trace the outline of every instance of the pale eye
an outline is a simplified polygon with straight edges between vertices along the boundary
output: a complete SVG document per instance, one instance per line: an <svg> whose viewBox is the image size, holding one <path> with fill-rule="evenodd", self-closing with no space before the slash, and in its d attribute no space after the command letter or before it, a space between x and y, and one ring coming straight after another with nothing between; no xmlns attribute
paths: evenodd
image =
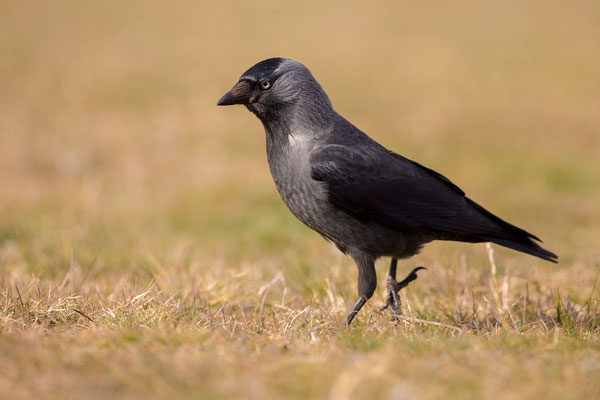
<svg viewBox="0 0 600 400"><path fill-rule="evenodd" d="M271 82L267 80L266 80L259 83L260 87L262 90L266 90L270 88L271 86Z"/></svg>

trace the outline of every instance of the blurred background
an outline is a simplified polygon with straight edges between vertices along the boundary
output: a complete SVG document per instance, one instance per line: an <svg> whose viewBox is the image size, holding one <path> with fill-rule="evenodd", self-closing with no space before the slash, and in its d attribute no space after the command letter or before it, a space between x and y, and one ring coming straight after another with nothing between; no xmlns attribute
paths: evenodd
<svg viewBox="0 0 600 400"><path fill-rule="evenodd" d="M262 125L242 107L219 109L214 104L252 64L272 56L291 57L307 65L325 88L339 112L378 141L401 154L442 172L465 190L469 196L505 218L539 235L561 258L561 267L574 262L597 263L600 214L600 5L597 1L559 2L382 2L372 6L356 0L339 5L308 1L301 6L281 3L159 2L2 2L0 9L0 248L18 243L28 252L27 267L43 275L67 268L72 250L80 261L104 260L101 268L120 269L149 251L160 255L181 245L204 257L224 257L233 261L278 254L293 246L292 254L328 246L290 215L276 193L267 168ZM478 250L469 246L441 244L423 257L453 257ZM528 257L507 251L506 257L530 261Z"/></svg>
<svg viewBox="0 0 600 400"><path fill-rule="evenodd" d="M598 278L600 258L600 11L599 1L358 1L334 2L102 1L0 1L0 366L0 398L157 398L291 398L409 398L596 398L600 392L598 341ZM431 268L402 294L408 317L420 317L395 326L378 308L384 298L385 261L378 262L379 289L349 331L337 325L356 297L356 272L353 262L293 218L277 194L266 163L264 131L259 121L243 107L216 108L216 102L256 61L275 56L293 58L307 65L328 93L337 111L383 145L444 174L489 210L543 238L546 247L560 255L558 266L496 246L497 277L491 271L485 244L431 243L421 254L400 264L401 276L418 264Z"/></svg>

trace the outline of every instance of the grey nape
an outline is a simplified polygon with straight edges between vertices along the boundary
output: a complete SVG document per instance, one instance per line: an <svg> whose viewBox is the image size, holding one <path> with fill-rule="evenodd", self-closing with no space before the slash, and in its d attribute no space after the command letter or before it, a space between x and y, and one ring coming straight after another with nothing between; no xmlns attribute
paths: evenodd
<svg viewBox="0 0 600 400"><path fill-rule="evenodd" d="M377 257L392 257L387 285L387 301L383 308L389 307L395 319L401 312L398 291L417 278L416 272L424 267L415 268L401 283L395 280L397 260L417 254L424 244L434 240L446 240L466 242L491 242L556 263L558 256L536 244L537 237L499 218L465 196L464 192L443 175L386 149L335 112L327 95L308 69L299 62L283 58L272 58L260 62L244 73L234 87L218 101L218 105L242 104L259 118L265 128L268 164L276 186L285 204L298 219L336 245L341 251L354 259L358 269L358 300L344 320L348 325L377 288L377 278L374 264Z"/></svg>

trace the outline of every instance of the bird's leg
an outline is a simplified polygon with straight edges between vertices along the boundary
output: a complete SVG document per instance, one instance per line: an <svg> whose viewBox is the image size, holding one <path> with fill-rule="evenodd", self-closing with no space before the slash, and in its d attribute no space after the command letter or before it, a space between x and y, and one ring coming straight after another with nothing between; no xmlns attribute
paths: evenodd
<svg viewBox="0 0 600 400"><path fill-rule="evenodd" d="M349 326L358 312L368 300L372 297L377 285L377 279L374 264L374 258L365 254L356 252L356 254L351 254L355 261L358 269L358 290L359 298L343 321L344 326Z"/></svg>
<svg viewBox="0 0 600 400"><path fill-rule="evenodd" d="M343 325L345 326L349 326L356 315L366 302L368 300L366 300L362 297L360 297L356 303L354 305L348 315L344 318Z"/></svg>
<svg viewBox="0 0 600 400"><path fill-rule="evenodd" d="M417 279L417 275L416 272L422 269L427 269L421 266L414 269L409 273L405 279L400 282L396 282L396 277L397 259L393 257L390 264L390 268L387 281L387 296L386 303L381 308L382 311L389 307L391 311L393 321L398 321L397 317L402 314L401 305L401 299L399 295L399 291L413 281Z"/></svg>
<svg viewBox="0 0 600 400"><path fill-rule="evenodd" d="M387 287L387 296L386 303L380 308L383 310L389 307L392 313L392 320L397 320L396 315L401 315L401 300L399 294L399 289L395 290L398 285L396 281L397 258L392 258L388 275L386 289Z"/></svg>

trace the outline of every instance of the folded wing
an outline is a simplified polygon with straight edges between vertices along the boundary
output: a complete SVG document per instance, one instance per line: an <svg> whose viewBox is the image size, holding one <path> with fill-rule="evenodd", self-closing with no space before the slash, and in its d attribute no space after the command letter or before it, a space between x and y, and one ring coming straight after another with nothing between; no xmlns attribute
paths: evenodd
<svg viewBox="0 0 600 400"><path fill-rule="evenodd" d="M440 239L474 242L489 241L551 261L556 262L557 256L541 247L532 240L540 240L531 234L498 218L465 196L464 192L441 174L405 158L369 141L363 145L329 144L317 148L311 158L311 177L326 184L329 201L335 206L360 220L370 219L399 231L408 233L427 232Z"/></svg>

